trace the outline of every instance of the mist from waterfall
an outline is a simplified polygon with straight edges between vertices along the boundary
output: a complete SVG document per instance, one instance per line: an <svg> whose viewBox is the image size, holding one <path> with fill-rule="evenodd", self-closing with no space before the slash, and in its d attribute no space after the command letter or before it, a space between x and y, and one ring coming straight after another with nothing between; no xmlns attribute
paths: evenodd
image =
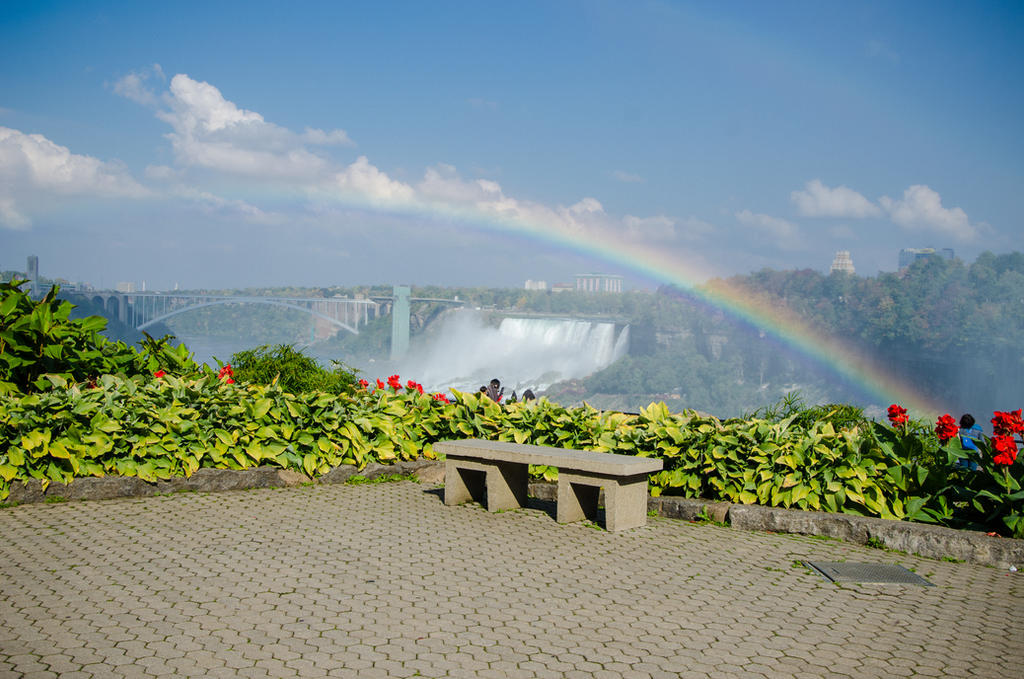
<svg viewBox="0 0 1024 679"><path fill-rule="evenodd" d="M629 326L616 333L615 323L567 319L506 318L496 327L486 325L480 314L468 309L452 313L440 323L436 331L412 346L409 354L399 365L402 374L418 380L430 391L454 388L464 391L475 391L495 377L502 381L508 395L515 389L521 394L525 389L541 390L560 380L585 377L605 367L626 354L629 342Z"/></svg>

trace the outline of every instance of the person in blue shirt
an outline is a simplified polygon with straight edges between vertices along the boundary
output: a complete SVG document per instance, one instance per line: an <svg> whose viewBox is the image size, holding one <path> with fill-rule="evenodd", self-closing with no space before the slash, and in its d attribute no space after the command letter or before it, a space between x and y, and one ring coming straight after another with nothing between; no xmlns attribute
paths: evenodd
<svg viewBox="0 0 1024 679"><path fill-rule="evenodd" d="M980 452L976 443L983 435L982 429L977 425L975 420L971 414L965 412L960 419L960 424L959 437L962 449L966 451L971 451ZM965 468L973 471L978 469L978 463L967 458L959 458L957 465L958 467Z"/></svg>

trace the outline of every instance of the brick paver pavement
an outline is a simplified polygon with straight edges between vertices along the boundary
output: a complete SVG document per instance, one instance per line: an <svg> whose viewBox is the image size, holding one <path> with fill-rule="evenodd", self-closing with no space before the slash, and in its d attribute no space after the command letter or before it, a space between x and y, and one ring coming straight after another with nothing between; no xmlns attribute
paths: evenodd
<svg viewBox="0 0 1024 679"><path fill-rule="evenodd" d="M13 507L0 511L0 677L600 677L1024 677L1022 576L991 568L921 559L825 540L742 531L657 518L644 528L612 534L584 524L558 525L546 506L491 515L473 504L447 508L431 487L405 482L362 486L319 486ZM832 585L796 562L802 560L901 562L937 586Z"/></svg>

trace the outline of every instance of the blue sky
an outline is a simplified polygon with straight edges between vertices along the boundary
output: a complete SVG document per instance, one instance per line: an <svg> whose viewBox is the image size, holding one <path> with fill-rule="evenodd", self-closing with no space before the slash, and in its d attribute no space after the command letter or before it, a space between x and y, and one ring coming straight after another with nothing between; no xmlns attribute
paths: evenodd
<svg viewBox="0 0 1024 679"><path fill-rule="evenodd" d="M146 280L148 288L405 283L520 285L525 278L565 281L580 270L612 270L647 288L658 283L628 266L597 259L572 243L619 243L675 257L690 279L768 268L827 268L836 250L849 250L860 274L895 269L899 247L951 247L968 262L982 251L1021 250L1024 66L1022 7L1019 3L874 2L709 2L175 3L5 2L0 11L0 269L22 269L27 255L39 254L43 273L101 285Z"/></svg>

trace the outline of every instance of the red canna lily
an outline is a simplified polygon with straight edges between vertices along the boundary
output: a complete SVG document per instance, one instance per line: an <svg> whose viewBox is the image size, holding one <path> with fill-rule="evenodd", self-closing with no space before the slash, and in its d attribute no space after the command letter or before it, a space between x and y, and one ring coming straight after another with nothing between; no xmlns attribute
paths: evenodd
<svg viewBox="0 0 1024 679"><path fill-rule="evenodd" d="M957 423L953 417L949 414L945 414L938 418L935 428L935 432L940 441L944 444L958 434L959 428Z"/></svg>
<svg viewBox="0 0 1024 679"><path fill-rule="evenodd" d="M159 369L153 373L155 378L160 378L165 377L166 373L163 369Z"/></svg>
<svg viewBox="0 0 1024 679"><path fill-rule="evenodd" d="M906 409L896 404L891 404L888 409L888 417L893 427L907 424L909 420Z"/></svg>
<svg viewBox="0 0 1024 679"><path fill-rule="evenodd" d="M378 389L383 389L385 388L385 384L380 378L376 378L376 385Z"/></svg>
<svg viewBox="0 0 1024 679"><path fill-rule="evenodd" d="M994 435L991 440L993 449L997 454L993 457L993 462L998 465L1010 465L1014 464L1018 453L1014 439L1012 435Z"/></svg>
<svg viewBox="0 0 1024 679"><path fill-rule="evenodd" d="M365 389L369 386L369 382L365 379L359 379L358 382L360 388Z"/></svg>
<svg viewBox="0 0 1024 679"><path fill-rule="evenodd" d="M1012 435L1016 433L1024 433L1024 420L1022 420L1022 409L1016 411L1008 412L995 411L991 423L993 427L993 433L996 435Z"/></svg>

